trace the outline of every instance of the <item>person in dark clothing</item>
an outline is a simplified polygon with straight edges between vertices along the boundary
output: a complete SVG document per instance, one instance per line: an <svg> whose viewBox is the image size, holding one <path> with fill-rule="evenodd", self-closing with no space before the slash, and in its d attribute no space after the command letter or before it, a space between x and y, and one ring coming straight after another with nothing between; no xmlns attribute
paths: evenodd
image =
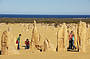
<svg viewBox="0 0 90 59"><path fill-rule="evenodd" d="M72 40L73 32L72 30L69 36L69 48L67 49L72 49Z"/></svg>
<svg viewBox="0 0 90 59"><path fill-rule="evenodd" d="M30 40L26 39L25 44L26 44L25 49L29 49L30 45L29 41Z"/></svg>

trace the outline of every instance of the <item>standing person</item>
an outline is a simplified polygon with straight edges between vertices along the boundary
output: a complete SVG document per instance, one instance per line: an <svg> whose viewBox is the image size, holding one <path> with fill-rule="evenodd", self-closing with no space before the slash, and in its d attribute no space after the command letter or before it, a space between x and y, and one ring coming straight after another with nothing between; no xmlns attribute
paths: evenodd
<svg viewBox="0 0 90 59"><path fill-rule="evenodd" d="M76 48L74 44L74 35L72 35L72 45L73 49L77 49Z"/></svg>
<svg viewBox="0 0 90 59"><path fill-rule="evenodd" d="M30 44L28 39L26 39L25 44L26 44L25 49L29 49Z"/></svg>
<svg viewBox="0 0 90 59"><path fill-rule="evenodd" d="M73 32L72 30L69 36L69 48L67 49L72 49L72 38Z"/></svg>
<svg viewBox="0 0 90 59"><path fill-rule="evenodd" d="M19 34L19 38L18 36L16 43L18 44L17 48L19 51L20 47L20 42L21 34Z"/></svg>

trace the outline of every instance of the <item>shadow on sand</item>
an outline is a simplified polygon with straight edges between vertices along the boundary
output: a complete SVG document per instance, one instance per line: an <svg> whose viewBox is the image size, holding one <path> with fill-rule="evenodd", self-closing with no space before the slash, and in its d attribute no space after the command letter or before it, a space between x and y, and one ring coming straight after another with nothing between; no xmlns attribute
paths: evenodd
<svg viewBox="0 0 90 59"><path fill-rule="evenodd" d="M79 52L79 50L77 50L67 49L67 51L74 52Z"/></svg>
<svg viewBox="0 0 90 59"><path fill-rule="evenodd" d="M21 46L24 47L26 46Z"/></svg>
<svg viewBox="0 0 90 59"><path fill-rule="evenodd" d="M1 49L0 51L0 56L1 54Z"/></svg>

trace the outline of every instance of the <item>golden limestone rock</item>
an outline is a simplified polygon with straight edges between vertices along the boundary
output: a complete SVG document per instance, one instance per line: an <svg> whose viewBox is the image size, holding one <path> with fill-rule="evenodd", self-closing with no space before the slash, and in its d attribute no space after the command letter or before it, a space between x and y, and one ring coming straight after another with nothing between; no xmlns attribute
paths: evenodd
<svg viewBox="0 0 90 59"><path fill-rule="evenodd" d="M67 27L65 23L64 22L58 31L57 34L57 44L58 46L57 47L58 51L63 51L65 49L66 51L67 47L67 40L68 38Z"/></svg>
<svg viewBox="0 0 90 59"><path fill-rule="evenodd" d="M35 19L34 21L32 33L31 45L36 47L37 49L39 46L40 36L37 30L36 23Z"/></svg>
<svg viewBox="0 0 90 59"><path fill-rule="evenodd" d="M86 50L86 45L87 35L86 37L87 32L86 23L85 22L81 22L80 20L79 27L79 36L81 43L81 51L85 52Z"/></svg>
<svg viewBox="0 0 90 59"><path fill-rule="evenodd" d="M14 36L12 28L8 31L7 30L8 34L8 54L10 55L14 54L18 54L19 53L16 49L16 37Z"/></svg>
<svg viewBox="0 0 90 59"><path fill-rule="evenodd" d="M44 46L43 51L47 51L50 46L49 44L49 40L47 39L45 40L44 41Z"/></svg>
<svg viewBox="0 0 90 59"><path fill-rule="evenodd" d="M1 55L7 55L8 53L8 40L7 31L4 31L1 38Z"/></svg>
<svg viewBox="0 0 90 59"><path fill-rule="evenodd" d="M67 50L68 44L67 45L68 41L68 35L66 23L63 23L63 28L64 34L63 32L64 38L64 44L65 52Z"/></svg>

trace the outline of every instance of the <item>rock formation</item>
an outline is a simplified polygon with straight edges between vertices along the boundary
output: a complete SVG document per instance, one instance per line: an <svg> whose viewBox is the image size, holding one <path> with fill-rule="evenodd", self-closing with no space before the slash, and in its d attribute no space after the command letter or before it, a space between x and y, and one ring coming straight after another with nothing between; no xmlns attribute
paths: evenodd
<svg viewBox="0 0 90 59"><path fill-rule="evenodd" d="M43 51L47 51L50 46L49 43L48 39L44 40L44 47Z"/></svg>
<svg viewBox="0 0 90 59"><path fill-rule="evenodd" d="M62 51L67 49L67 42L68 38L67 27L65 23L64 22L58 31L57 34L57 42L58 48L57 46L58 51Z"/></svg>
<svg viewBox="0 0 90 59"><path fill-rule="evenodd" d="M7 55L8 53L8 40L7 31L4 31L1 38L1 55Z"/></svg>
<svg viewBox="0 0 90 59"><path fill-rule="evenodd" d="M81 22L80 20L79 29L79 36L81 43L81 49L84 53L86 50L86 44L87 36L87 32L86 23L85 22Z"/></svg>
<svg viewBox="0 0 90 59"><path fill-rule="evenodd" d="M35 27L33 27L32 36L31 43L32 41L32 46L36 46L36 48L39 44L40 39L39 35L40 36L37 30L36 23L35 19L34 22L33 26Z"/></svg>

